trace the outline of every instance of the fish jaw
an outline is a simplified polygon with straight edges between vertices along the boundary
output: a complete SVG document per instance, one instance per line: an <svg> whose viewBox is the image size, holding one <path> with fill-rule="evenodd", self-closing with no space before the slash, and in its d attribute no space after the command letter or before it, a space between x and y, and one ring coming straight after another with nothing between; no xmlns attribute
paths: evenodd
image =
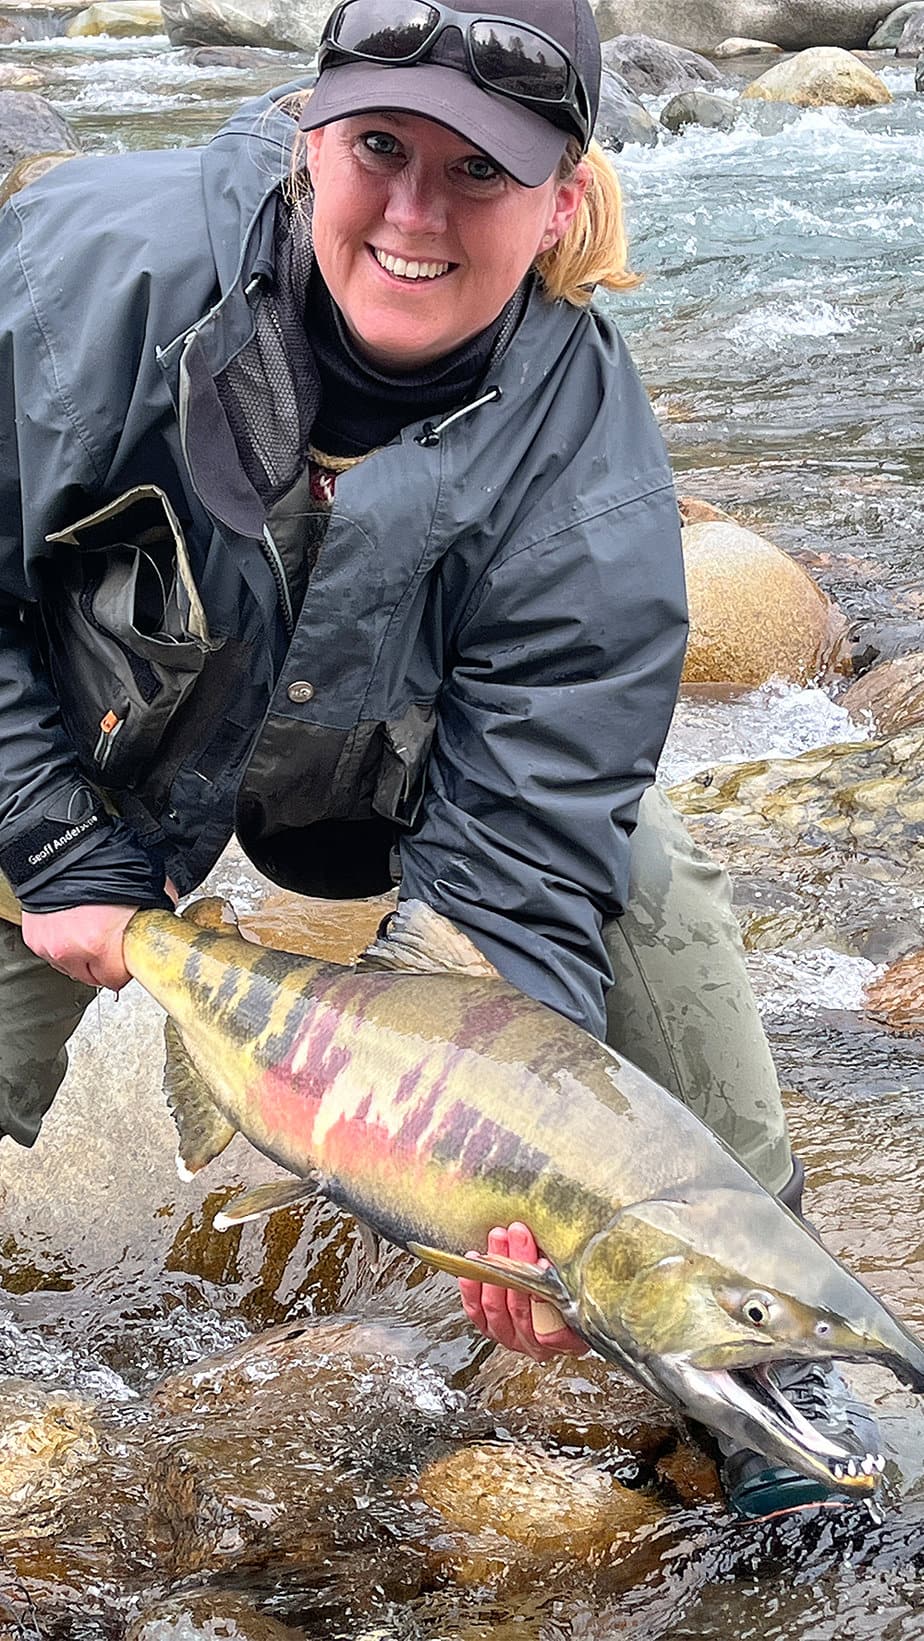
<svg viewBox="0 0 924 1641"><path fill-rule="evenodd" d="M860 1498L872 1496L880 1482L886 1461L881 1453L860 1454L833 1440L808 1421L773 1384L764 1365L745 1370L704 1370L677 1359L660 1359L652 1376L660 1394L690 1419L728 1438L737 1448L750 1449L805 1476L819 1480L832 1491Z"/></svg>

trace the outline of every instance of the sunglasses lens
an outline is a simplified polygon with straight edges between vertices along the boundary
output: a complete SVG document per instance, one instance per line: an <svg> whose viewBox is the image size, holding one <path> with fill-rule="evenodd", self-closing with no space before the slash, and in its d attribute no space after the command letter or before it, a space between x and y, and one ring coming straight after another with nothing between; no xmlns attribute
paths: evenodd
<svg viewBox="0 0 924 1641"><path fill-rule="evenodd" d="M469 35L474 65L483 79L502 93L558 103L566 98L569 81L569 68L566 58L551 45L527 31L520 33L514 26L493 21L473 23Z"/></svg>
<svg viewBox="0 0 924 1641"><path fill-rule="evenodd" d="M392 0L352 0L343 9L336 24L333 44L345 50L354 51L382 61L398 61L410 57L422 47L434 30L438 21L438 12L421 0L406 0L397 4Z"/></svg>

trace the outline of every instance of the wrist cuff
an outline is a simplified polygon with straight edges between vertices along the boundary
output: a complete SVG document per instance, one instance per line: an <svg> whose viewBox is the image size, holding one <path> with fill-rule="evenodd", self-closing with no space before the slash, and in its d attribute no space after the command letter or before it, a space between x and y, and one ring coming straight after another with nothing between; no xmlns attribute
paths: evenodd
<svg viewBox="0 0 924 1641"><path fill-rule="evenodd" d="M84 853L112 828L113 821L97 794L83 783L76 783L70 787L60 790L49 798L43 810L33 813L30 825L0 847L0 867L19 897L60 872L71 860Z"/></svg>

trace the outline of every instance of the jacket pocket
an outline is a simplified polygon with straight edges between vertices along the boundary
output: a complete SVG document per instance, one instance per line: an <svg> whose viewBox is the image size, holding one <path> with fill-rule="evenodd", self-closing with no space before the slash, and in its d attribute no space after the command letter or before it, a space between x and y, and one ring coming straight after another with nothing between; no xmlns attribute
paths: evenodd
<svg viewBox="0 0 924 1641"><path fill-rule="evenodd" d="M435 727L435 709L433 705L412 704L400 718L385 723L380 765L373 798L373 809L380 815L405 827L412 826L418 814L426 786L426 767Z"/></svg>
<svg viewBox="0 0 924 1641"><path fill-rule="evenodd" d="M87 774L112 790L131 790L151 766L171 722L192 691L208 657L222 642L211 639L180 524L166 494L154 485L135 487L104 507L45 539L58 550L43 607L50 671L66 728Z"/></svg>

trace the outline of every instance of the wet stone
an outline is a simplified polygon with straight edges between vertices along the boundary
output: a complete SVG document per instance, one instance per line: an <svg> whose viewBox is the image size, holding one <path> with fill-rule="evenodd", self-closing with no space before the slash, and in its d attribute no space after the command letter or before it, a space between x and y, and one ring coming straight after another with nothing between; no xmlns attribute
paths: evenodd
<svg viewBox="0 0 924 1641"><path fill-rule="evenodd" d="M891 103L892 96L883 80L850 52L834 47L817 47L802 52L782 63L775 65L742 92L742 98L788 103L804 107L829 106L868 107Z"/></svg>
<svg viewBox="0 0 924 1641"><path fill-rule="evenodd" d="M885 662L873 668L852 684L840 699L840 703L859 724L872 724L876 732L888 734L898 732L924 723L924 650Z"/></svg>
<svg viewBox="0 0 924 1641"><path fill-rule="evenodd" d="M737 104L725 98L706 92L694 89L679 94L671 99L661 112L660 122L670 133L679 134L691 125L722 131L730 131L737 120Z"/></svg>
<svg viewBox="0 0 924 1641"><path fill-rule="evenodd" d="M245 1596L213 1591L176 1598L151 1606L125 1631L125 1641L295 1641L304 1636L304 1631L291 1628L260 1612L259 1608Z"/></svg>
<svg viewBox="0 0 924 1641"><path fill-rule="evenodd" d="M0 185L0 205L4 204L9 198L40 178L61 163L74 157L71 152L52 152L45 154L36 154L23 159L13 166Z"/></svg>
<svg viewBox="0 0 924 1641"><path fill-rule="evenodd" d="M23 158L36 154L46 154L51 151L77 150L80 145L67 123L44 98L30 91L14 91L0 89L0 172L6 172Z"/></svg>
<svg viewBox="0 0 924 1641"><path fill-rule="evenodd" d="M699 84L722 83L722 72L705 57L644 34L626 33L605 40L602 50L603 66L616 72L635 91L644 95L656 95L670 88Z"/></svg>
<svg viewBox="0 0 924 1641"><path fill-rule="evenodd" d="M903 1035L924 1037L924 950L911 953L897 961L867 987L865 998L866 1012L874 1020Z"/></svg>

